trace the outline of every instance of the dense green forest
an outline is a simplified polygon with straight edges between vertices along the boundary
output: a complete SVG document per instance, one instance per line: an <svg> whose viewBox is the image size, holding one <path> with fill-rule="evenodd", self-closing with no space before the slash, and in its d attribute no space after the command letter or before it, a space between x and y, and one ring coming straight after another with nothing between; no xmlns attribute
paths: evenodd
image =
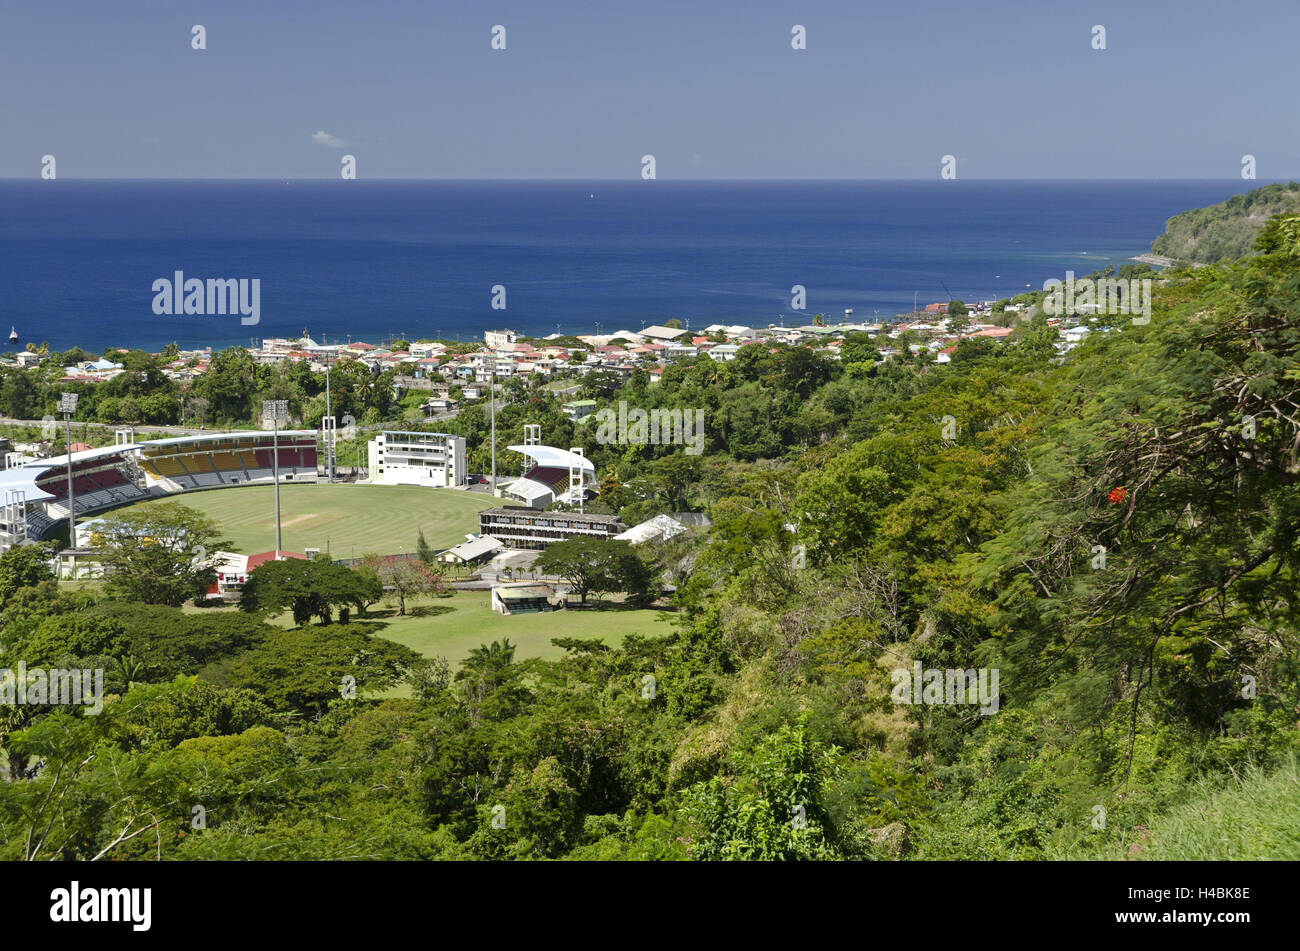
<svg viewBox="0 0 1300 951"><path fill-rule="evenodd" d="M1214 263L1243 257L1252 253L1255 243L1266 221L1273 215L1300 212L1300 184L1293 182L1288 184L1272 184L1235 196L1220 204L1184 212L1169 219L1164 233L1155 240L1152 247L1154 253L1189 263Z"/></svg>
<svg viewBox="0 0 1300 951"><path fill-rule="evenodd" d="M1296 602L1300 528L1300 216L1278 216L1267 224L1250 259L1164 275L1151 324L1098 333L1063 359L1041 314L1002 345L964 341L945 367L920 356L877 364L868 340L852 340L838 365L800 348L748 347L729 365L702 360L665 371L663 382L588 380L598 400L706 409L708 451L692 458L672 446L602 446L597 454L608 508L633 516L687 509L707 511L713 523L653 549L679 611L661 638L631 637L618 648L570 638L560 661L518 660L509 643L484 644L456 671L376 636L360 602L357 615L284 630L254 611L197 613L102 593L60 591L23 550L0 557L0 658L108 669L109 700L98 717L29 705L0 710L7 774L0 786L0 858L797 859L1300 858L1300 606ZM918 662L926 669L999 671L997 711L962 703L898 703L891 685ZM516 390L501 427L555 411L551 396ZM412 696L382 700L383 691L405 681ZM481 419L461 415L481 452Z"/></svg>

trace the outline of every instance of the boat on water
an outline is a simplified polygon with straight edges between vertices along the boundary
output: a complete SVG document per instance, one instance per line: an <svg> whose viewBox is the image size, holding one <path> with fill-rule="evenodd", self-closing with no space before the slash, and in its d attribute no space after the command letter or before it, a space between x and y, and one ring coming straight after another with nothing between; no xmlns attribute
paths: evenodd
<svg viewBox="0 0 1300 951"><path fill-rule="evenodd" d="M9 335L9 344L14 345L18 343L19 337L15 327L11 325L11 331Z"/></svg>

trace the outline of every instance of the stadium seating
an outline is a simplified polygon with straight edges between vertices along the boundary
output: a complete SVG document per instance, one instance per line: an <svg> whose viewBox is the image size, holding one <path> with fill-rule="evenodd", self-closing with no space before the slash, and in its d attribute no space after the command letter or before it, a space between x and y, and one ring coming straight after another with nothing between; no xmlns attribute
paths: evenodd
<svg viewBox="0 0 1300 951"><path fill-rule="evenodd" d="M188 490L274 481L274 450L265 446L263 435L224 442L203 442L170 447L165 452L141 456L141 468L166 491L180 492ZM281 481L291 481L316 478L318 463L315 439L299 437L281 437L278 458Z"/></svg>
<svg viewBox="0 0 1300 951"><path fill-rule="evenodd" d="M119 470L113 467L124 462L121 456L109 456L74 464L72 486L77 513L88 512L137 498L145 494ZM55 497L45 503L51 515L66 517L68 485L66 469L52 469L37 480L37 487Z"/></svg>
<svg viewBox="0 0 1300 951"><path fill-rule="evenodd" d="M535 467L524 474L523 478L541 483L551 488L556 495L562 494L568 490L570 482L570 473L565 469L554 467Z"/></svg>
<svg viewBox="0 0 1300 951"><path fill-rule="evenodd" d="M128 468L126 454L115 452L74 463L72 471L73 508L78 516L97 512L154 495L253 483L274 481L273 452L265 435L241 435L237 438L214 438L143 447L137 458L139 469ZM41 503L28 505L28 535L33 538L45 538L58 531L59 523L69 515L67 468L48 468L36 480L37 486L51 497ZM315 438L299 436L281 437L279 449L279 474L282 481L315 481L318 462ZM143 488L133 480L142 473L148 478L149 489ZM0 525L0 536L7 533Z"/></svg>
<svg viewBox="0 0 1300 951"><path fill-rule="evenodd" d="M154 475L167 478L172 478L189 475L187 470L175 456L143 456L141 462L142 468Z"/></svg>
<svg viewBox="0 0 1300 951"><path fill-rule="evenodd" d="M28 537L37 540L45 540L55 533L58 523L43 512L38 508L29 508L26 516Z"/></svg>
<svg viewBox="0 0 1300 951"><path fill-rule="evenodd" d="M44 465L41 459L24 460L25 464L37 464L35 484L46 496L45 501L28 503L26 514L26 537L40 541L58 534L71 509L76 516L93 514L146 497L203 489L274 481L273 461L277 461L281 481L316 481L318 462L315 436L298 433L280 435L278 460L273 460L270 434L239 433L148 443L90 453L72 466L71 483L73 502L68 501L69 480L66 466ZM13 526L0 524L0 551L16 540Z"/></svg>

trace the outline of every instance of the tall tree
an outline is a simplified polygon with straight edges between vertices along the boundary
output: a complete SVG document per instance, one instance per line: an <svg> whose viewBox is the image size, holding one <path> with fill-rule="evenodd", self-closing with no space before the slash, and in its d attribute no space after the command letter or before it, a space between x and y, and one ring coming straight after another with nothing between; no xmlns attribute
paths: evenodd
<svg viewBox="0 0 1300 951"><path fill-rule="evenodd" d="M375 572L382 586L396 595L399 602L399 616L405 616L407 599L441 592L445 587L439 574L435 573L423 560L407 560L371 554L364 557L363 565Z"/></svg>
<svg viewBox="0 0 1300 951"><path fill-rule="evenodd" d="M627 557L637 558L628 542L578 536L548 545L533 565L541 572L562 577L585 603L588 594L620 590L624 579L637 577L634 572L629 572L624 563Z"/></svg>
<svg viewBox="0 0 1300 951"><path fill-rule="evenodd" d="M418 533L417 544L417 553L420 561L427 565L432 565L436 559L436 554L434 550L427 541L421 528Z"/></svg>
<svg viewBox="0 0 1300 951"><path fill-rule="evenodd" d="M50 564L53 553L53 545L25 545L12 547L0 555L0 611L18 589L37 585L54 577Z"/></svg>
<svg viewBox="0 0 1300 951"><path fill-rule="evenodd" d="M216 579L217 551L229 543L220 538L217 523L199 512L174 500L119 511L105 518L92 535L92 550L107 570L106 588L115 597L149 604L180 605L190 598L201 597Z"/></svg>
<svg viewBox="0 0 1300 951"><path fill-rule="evenodd" d="M319 617L322 624L332 623L334 605L354 604L361 610L375 599L374 579L334 563L324 554L309 560L292 558L262 563L250 573L241 593L240 609L251 613L276 614L290 607L296 624L305 625L313 617Z"/></svg>

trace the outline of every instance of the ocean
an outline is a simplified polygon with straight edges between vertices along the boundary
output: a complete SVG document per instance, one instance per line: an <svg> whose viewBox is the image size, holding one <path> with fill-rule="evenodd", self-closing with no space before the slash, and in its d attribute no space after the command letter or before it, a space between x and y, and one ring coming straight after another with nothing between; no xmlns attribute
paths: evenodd
<svg viewBox="0 0 1300 951"><path fill-rule="evenodd" d="M628 331L676 317L695 330L714 323L803 324L820 312L831 323L852 307L855 320L876 320L953 296L970 302L1011 296L1071 270L1080 275L1144 252L1172 214L1221 201L1265 183L1240 181L930 181L724 182L684 181L340 181L0 180L0 326L14 324L22 338L58 349L118 346L156 350L173 340L185 348L233 345L308 332L320 342L409 338L480 339L484 329L511 328L528 335ZM155 315L153 282L179 271L187 278L260 280L260 321L245 327L237 315ZM806 310L791 308L792 286L806 287ZM496 285L504 286L504 310L492 308Z"/></svg>

